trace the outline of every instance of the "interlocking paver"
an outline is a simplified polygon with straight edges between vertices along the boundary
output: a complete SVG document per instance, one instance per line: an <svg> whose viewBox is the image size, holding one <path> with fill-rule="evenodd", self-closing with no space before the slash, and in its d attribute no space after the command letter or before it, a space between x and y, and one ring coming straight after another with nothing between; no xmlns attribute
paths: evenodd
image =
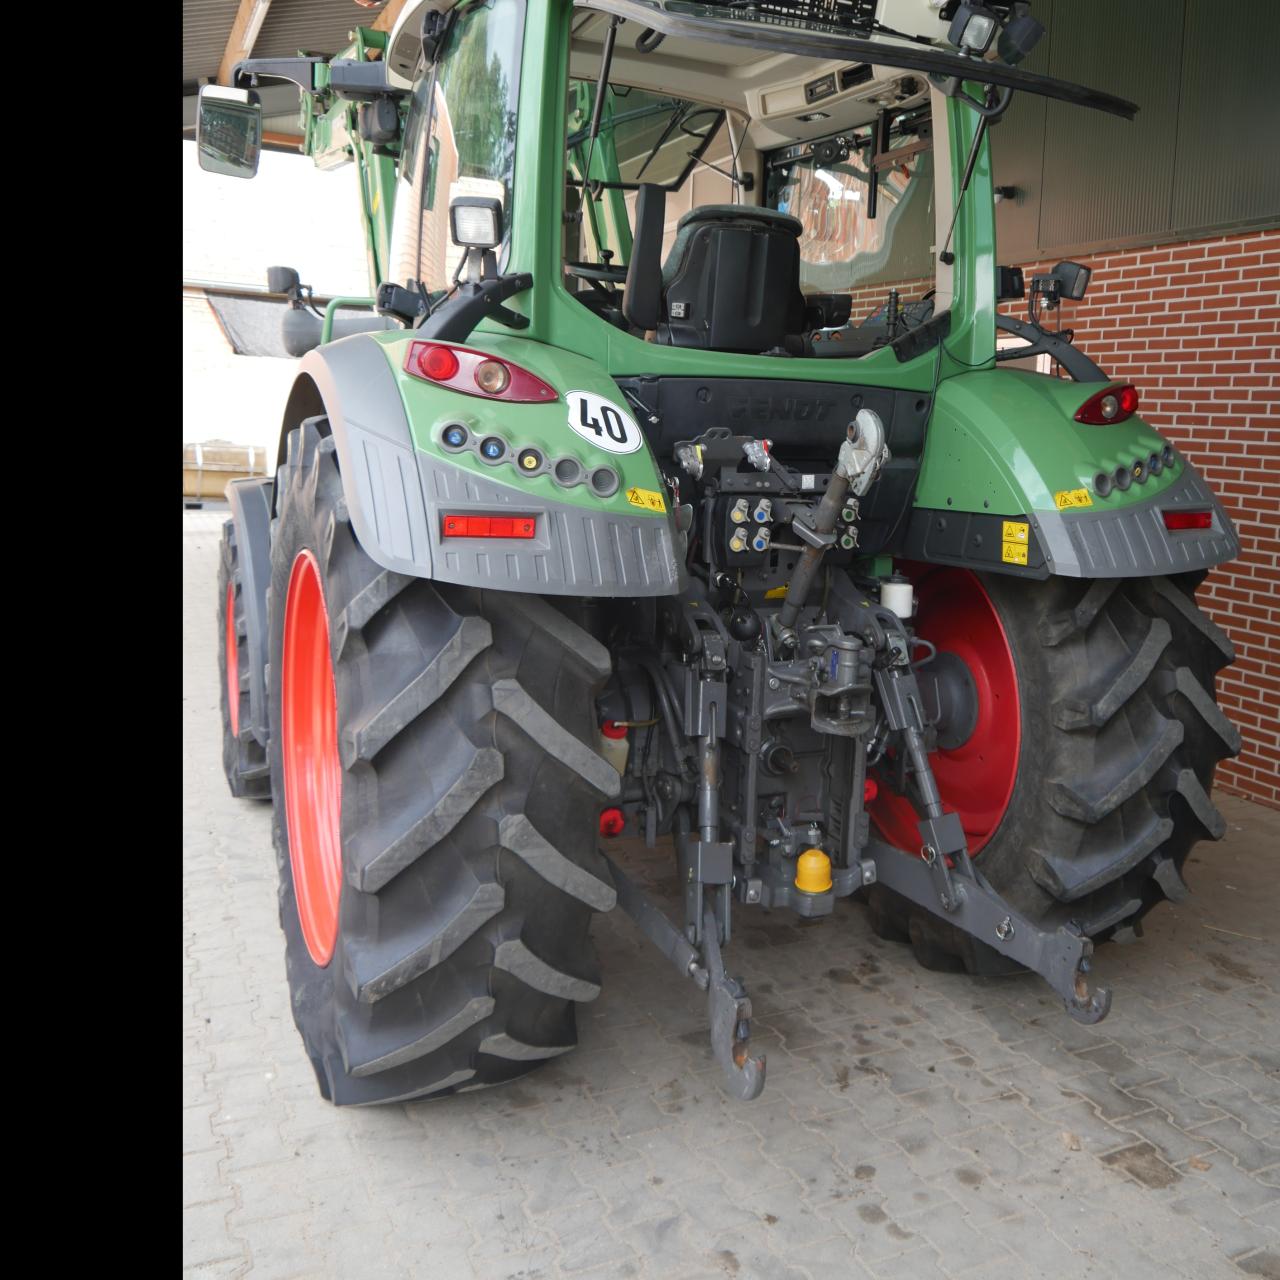
<svg viewBox="0 0 1280 1280"><path fill-rule="evenodd" d="M740 913L730 959L755 1001L758 1043L769 1051L769 1085L757 1104L729 1102L708 1049L703 1002L617 913L593 924L606 984L601 999L579 1011L580 1048L514 1085L432 1103L340 1112L321 1101L293 1025L285 983L268 807L230 799L221 775L213 593L219 516L184 515L184 1264L189 1276L328 1277L424 1276L432 1280L910 1280L1123 1275L1212 1280L1213 1276L1275 1275L1280 1241L1280 1000L1273 940L1280 908L1268 854L1280 843L1280 815L1220 796L1230 834L1190 867L1191 900L1153 912L1142 944L1099 949L1097 973L1116 993L1112 1017L1093 1029L1072 1024L1039 982L1027 976L977 980L919 970L906 948L872 936L864 910L845 901L822 925L799 927L787 915ZM624 842L617 855L668 901L675 887L667 851Z"/></svg>

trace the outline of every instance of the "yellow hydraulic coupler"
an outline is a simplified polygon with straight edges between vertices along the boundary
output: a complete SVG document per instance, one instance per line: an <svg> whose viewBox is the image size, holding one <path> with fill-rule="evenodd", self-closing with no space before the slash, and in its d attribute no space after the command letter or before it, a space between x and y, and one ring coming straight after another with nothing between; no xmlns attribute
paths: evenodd
<svg viewBox="0 0 1280 1280"><path fill-rule="evenodd" d="M832 888L831 864L828 855L816 848L809 848L801 853L797 860L795 880L795 888L802 892L813 894L825 893Z"/></svg>

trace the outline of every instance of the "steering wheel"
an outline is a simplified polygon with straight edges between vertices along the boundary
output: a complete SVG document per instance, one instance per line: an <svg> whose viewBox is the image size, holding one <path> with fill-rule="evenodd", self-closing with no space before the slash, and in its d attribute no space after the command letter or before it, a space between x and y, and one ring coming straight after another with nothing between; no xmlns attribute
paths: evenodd
<svg viewBox="0 0 1280 1280"><path fill-rule="evenodd" d="M604 282L618 284L625 284L627 273L627 266L621 265L584 262L566 261L563 268L567 274L593 282Z"/></svg>

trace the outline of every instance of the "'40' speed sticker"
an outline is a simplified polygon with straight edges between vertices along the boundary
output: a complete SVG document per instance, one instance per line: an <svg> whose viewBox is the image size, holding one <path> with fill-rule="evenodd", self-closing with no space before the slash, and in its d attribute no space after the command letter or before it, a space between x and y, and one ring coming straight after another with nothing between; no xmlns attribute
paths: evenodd
<svg viewBox="0 0 1280 1280"><path fill-rule="evenodd" d="M625 454L638 450L642 443L642 435L635 421L621 408L602 396L587 391L568 391L566 395L568 406L568 426L596 447L612 453Z"/></svg>

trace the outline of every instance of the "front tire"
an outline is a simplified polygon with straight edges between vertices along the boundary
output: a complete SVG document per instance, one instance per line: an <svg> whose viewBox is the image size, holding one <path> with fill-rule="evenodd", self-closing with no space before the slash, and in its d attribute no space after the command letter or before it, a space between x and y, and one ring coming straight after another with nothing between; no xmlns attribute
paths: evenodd
<svg viewBox="0 0 1280 1280"><path fill-rule="evenodd" d="M977 690L978 712L970 739L933 757L944 802L960 812L977 866L1011 905L1046 927L1072 921L1094 940L1135 937L1142 916L1161 900L1181 901L1188 891L1182 875L1190 849L1203 838L1221 839L1226 825L1210 798L1216 764L1240 749L1240 734L1219 709L1214 696L1215 673L1235 657L1230 641L1195 605L1196 578L1032 581L922 565L917 576L919 634L965 660ZM872 925L889 936L908 936L927 968L964 966L976 972L1007 967L995 951L880 887L871 895ZM912 849L904 799L892 793L883 776L872 820L892 842ZM987 611L999 636L981 640L981 611Z"/></svg>
<svg viewBox="0 0 1280 1280"><path fill-rule="evenodd" d="M611 669L607 653L591 635L541 598L444 586L383 570L361 548L350 526L332 440L311 421L292 432L279 478L270 603L271 769L276 792L275 834L287 968L294 1016L323 1094L337 1104L394 1102L501 1083L574 1046L576 1004L599 994L599 975L587 931L592 910L609 910L617 898L595 844L599 807L620 784L595 747L594 696Z"/></svg>

